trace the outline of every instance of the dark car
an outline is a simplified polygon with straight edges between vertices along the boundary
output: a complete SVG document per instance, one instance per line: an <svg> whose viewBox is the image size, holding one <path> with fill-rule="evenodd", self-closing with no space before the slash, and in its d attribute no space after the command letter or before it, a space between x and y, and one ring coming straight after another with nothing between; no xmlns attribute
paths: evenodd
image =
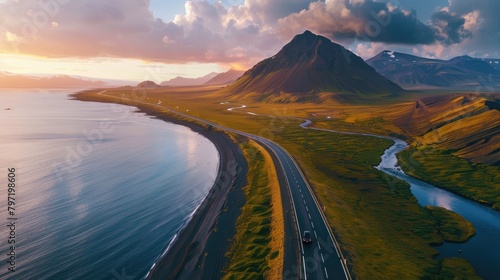
<svg viewBox="0 0 500 280"><path fill-rule="evenodd" d="M312 240L310 231L304 231L303 237L302 239L303 243L311 243Z"/></svg>

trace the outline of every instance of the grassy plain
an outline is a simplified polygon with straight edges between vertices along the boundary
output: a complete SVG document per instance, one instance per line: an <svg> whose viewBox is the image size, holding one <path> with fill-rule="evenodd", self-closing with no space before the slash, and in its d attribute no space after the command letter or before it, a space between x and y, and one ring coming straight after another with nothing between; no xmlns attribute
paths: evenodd
<svg viewBox="0 0 500 280"><path fill-rule="evenodd" d="M308 118L313 120L317 126L326 128L398 136L411 140L413 136L392 121L405 119L408 110L416 105L414 101L402 99L391 105L347 105L333 102L324 104L276 104L256 103L246 100L236 101L222 98L215 93L216 88L185 88L145 90L117 89L106 92L117 97L130 97L154 104L160 103L169 108L233 128L263 136L277 142L286 148L299 162L320 201L325 207L327 217L337 235L348 260L348 264L357 279L445 279L450 275L460 276L465 270L468 276L475 274L467 262L451 260L438 261L433 258L438 252L430 245L443 243L442 225L443 217L435 217L432 210L420 206L406 184L375 169L384 150L391 145L391 141L369 137L346 135L303 129L298 126L303 120L296 118ZM265 244L269 244L270 236L253 239L261 245L249 249L252 254L275 255ZM250 265L249 271L267 271L269 267L268 258L258 264ZM253 208L259 212L254 215L269 215L269 210ZM244 110L226 111L231 107L238 107L243 104L247 106ZM237 265L227 273L243 273ZM266 195L266 201L255 201L260 205L266 205L270 198ZM258 193L248 193L249 201L252 196L262 199ZM464 224L456 222L447 224L456 227ZM269 226L254 224L269 231ZM450 216L444 220L454 220L455 216ZM263 115L252 115L245 112L250 112Z"/></svg>
<svg viewBox="0 0 500 280"><path fill-rule="evenodd" d="M267 151L253 141L244 142L240 139L240 145L249 163L248 184L244 189L246 202L237 221L237 228L235 237L229 253L230 264L223 279L281 279L281 273L283 269L283 255L284 225L279 184L273 162Z"/></svg>

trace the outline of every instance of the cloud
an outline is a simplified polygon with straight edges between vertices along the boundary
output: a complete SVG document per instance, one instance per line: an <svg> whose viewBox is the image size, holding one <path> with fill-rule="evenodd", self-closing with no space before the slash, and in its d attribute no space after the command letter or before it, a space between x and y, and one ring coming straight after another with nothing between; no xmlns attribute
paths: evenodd
<svg viewBox="0 0 500 280"><path fill-rule="evenodd" d="M466 21L464 17L458 15L444 10L432 14L431 22L436 34L435 35L435 39L446 46L462 42L463 39L472 37L472 32L466 29L465 26Z"/></svg>
<svg viewBox="0 0 500 280"><path fill-rule="evenodd" d="M331 0L324 2L319 1L310 4L307 10L292 14L279 20L279 29L281 33L289 35L300 32L302 29L307 28L337 40L357 39L363 41L405 44L429 44L435 41L435 35L432 27L426 25L416 18L415 12L401 9L390 4L391 3L378 2L371 0Z"/></svg>
<svg viewBox="0 0 500 280"><path fill-rule="evenodd" d="M383 48L383 44L414 46L422 53L429 53L433 45L440 48L432 55L447 55L442 47L455 46L471 52L479 49L485 54L493 54L500 42L500 18L495 14L500 8L500 1L490 0L449 0L449 5L434 13L429 22L424 23L416 17L416 12L390 4L398 1L352 0L247 0L242 4L227 5L220 1L209 2L202 0L186 1L185 12L168 21L156 18L151 10L149 0L26 0L22 1L6 0L0 2L0 52L6 52L56 57L70 57L89 58L93 57L132 58L158 62L173 63L204 62L250 66L262 59L273 54L295 35L307 29L343 43L351 44L353 50L365 56Z"/></svg>
<svg viewBox="0 0 500 280"><path fill-rule="evenodd" d="M365 59L368 59L376 55L387 48L386 44L374 42L369 42L371 43L360 43L356 46L355 53Z"/></svg>
<svg viewBox="0 0 500 280"><path fill-rule="evenodd" d="M461 46L466 53L475 53L479 56L488 56L500 57L498 46L500 45L500 18L498 15L498 11L500 11L500 1L494 0L477 0L473 1L463 0L449 0L449 11L465 19L464 28L472 32L472 36L464 41Z"/></svg>
<svg viewBox="0 0 500 280"><path fill-rule="evenodd" d="M286 14L299 11L307 6L310 1L300 0L247 0L243 5L225 6L219 1L212 3L205 1L186 1L185 12L169 22L156 18L150 9L150 3L146 0L82 0L78 1L66 0L50 0L42 1L34 0L18 1L8 0L0 3L0 50L51 57L121 57L171 63L205 62L236 63L249 66L274 52L283 43L283 39L276 36L272 23Z"/></svg>
<svg viewBox="0 0 500 280"><path fill-rule="evenodd" d="M500 18L497 13L500 9L500 1L492 0L480 0L476 1L462 0L449 0L448 5L432 13L428 22L423 22L418 18L416 10L409 10L393 4L400 2L383 0L328 0L312 2L307 9L289 15L278 20L277 31L282 37L289 37L308 29L345 44L350 45L351 49L360 53L368 54L374 49L370 43L382 43L403 49L414 48L420 53L446 58L453 54L467 54L479 56L489 56L500 57L498 47L500 43ZM452 46L453 52L445 51ZM435 52L430 50L436 48Z"/></svg>

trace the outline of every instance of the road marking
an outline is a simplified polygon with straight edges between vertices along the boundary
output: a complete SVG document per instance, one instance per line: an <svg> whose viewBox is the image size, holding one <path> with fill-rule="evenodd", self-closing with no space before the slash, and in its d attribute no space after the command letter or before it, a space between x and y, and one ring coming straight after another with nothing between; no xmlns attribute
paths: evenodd
<svg viewBox="0 0 500 280"><path fill-rule="evenodd" d="M306 205L305 199L304 201L303 199L304 205Z"/></svg>
<svg viewBox="0 0 500 280"><path fill-rule="evenodd" d="M324 269L326 277L327 278L329 278L328 275L326 268L326 266Z"/></svg>
<svg viewBox="0 0 500 280"><path fill-rule="evenodd" d="M301 194L302 198L304 198L303 195L304 194Z"/></svg>
<svg viewBox="0 0 500 280"><path fill-rule="evenodd" d="M318 246L321 251L321 247L319 241L317 241Z"/></svg>
<svg viewBox="0 0 500 280"><path fill-rule="evenodd" d="M311 220L311 224L314 229L314 224Z"/></svg>
<svg viewBox="0 0 500 280"><path fill-rule="evenodd" d="M314 233L316 238L317 238L317 234L315 230Z"/></svg>
<svg viewBox="0 0 500 280"><path fill-rule="evenodd" d="M305 261L304 255L302 255L303 263L304 276L306 280L307 280L307 275Z"/></svg>
<svg viewBox="0 0 500 280"><path fill-rule="evenodd" d="M322 262L324 263L325 262L324 259L322 252L320 255L321 255Z"/></svg>
<svg viewBox="0 0 500 280"><path fill-rule="evenodd" d="M307 206L306 207L307 212L309 212L309 210Z"/></svg>
<svg viewBox="0 0 500 280"><path fill-rule="evenodd" d="M310 213L308 213L309 219L312 219Z"/></svg>
<svg viewBox="0 0 500 280"><path fill-rule="evenodd" d="M346 277L346 279L350 279L349 278L347 275L347 273L343 262L341 258L340 263L341 261L341 265L344 271L344 273Z"/></svg>
<svg viewBox="0 0 500 280"><path fill-rule="evenodd" d="M301 189L299 187L299 192L301 192Z"/></svg>

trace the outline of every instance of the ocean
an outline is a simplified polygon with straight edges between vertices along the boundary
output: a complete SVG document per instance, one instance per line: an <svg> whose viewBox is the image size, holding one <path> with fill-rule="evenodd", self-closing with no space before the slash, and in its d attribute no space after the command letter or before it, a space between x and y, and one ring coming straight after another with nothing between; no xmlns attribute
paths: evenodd
<svg viewBox="0 0 500 280"><path fill-rule="evenodd" d="M76 101L68 97L69 91L53 90L1 90L0 95L0 181L0 221L4 224L0 229L0 279L142 279L179 229L205 197L215 180L220 156L214 145L209 140L185 127L164 122L136 112L135 108L121 105ZM12 176L14 185L9 185Z"/></svg>

